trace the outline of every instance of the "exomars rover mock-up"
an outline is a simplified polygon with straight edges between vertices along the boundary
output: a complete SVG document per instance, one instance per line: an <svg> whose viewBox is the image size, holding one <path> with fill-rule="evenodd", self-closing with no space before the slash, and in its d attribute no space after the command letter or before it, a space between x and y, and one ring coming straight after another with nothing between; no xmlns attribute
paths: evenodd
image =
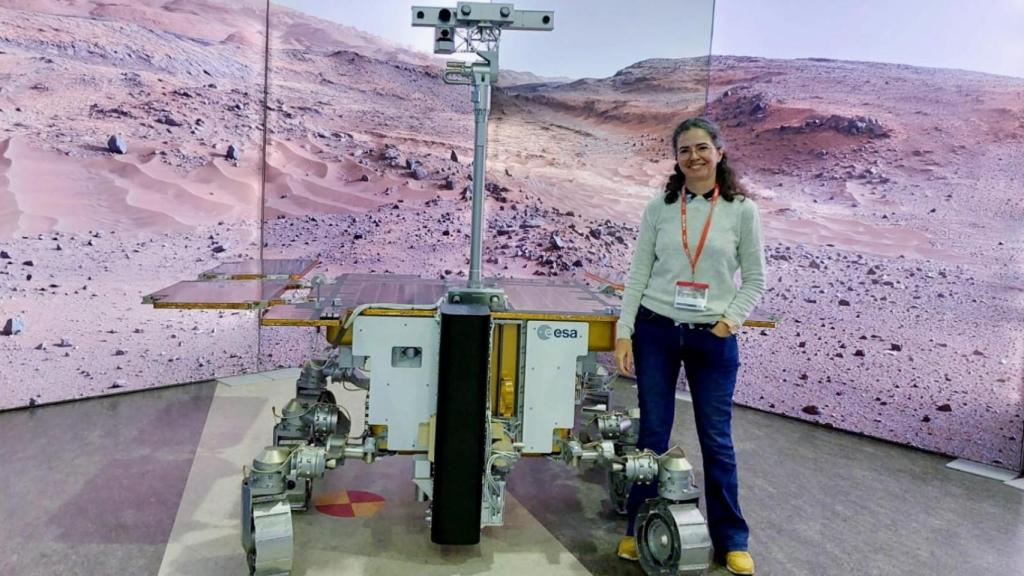
<svg viewBox="0 0 1024 576"><path fill-rule="evenodd" d="M181 282L143 298L157 308L235 308L259 310L262 325L324 328L327 355L306 362L297 381L295 398L282 408L272 434L273 443L257 455L241 481L241 536L251 576L290 575L293 555L292 514L309 508L314 481L352 457L370 463L384 456L407 455L414 459L413 481L418 498L427 504L432 542L448 545L476 545L483 526L502 526L506 479L521 457L557 456L569 464L589 463L608 467L611 501L623 513L630 485L658 480L659 496L646 502L638 515L638 542L643 570L648 574L699 575L709 567L711 545L690 463L678 446L661 455L635 449L640 420L639 411L598 413L574 436L576 407L586 395L607 394L612 376L596 363L596 352L614 350L617 309L583 284L533 280L481 279L481 264L487 124L491 85L498 76L498 43L503 30L553 30L553 12L515 10L512 4L459 2L455 8L412 7L412 25L435 28L435 53L471 52L481 58L474 63L450 62L444 73L445 83L471 85L476 119L470 269L466 285L411 276L348 274L329 280L320 275L304 280L318 263L312 260L267 260L224 264L191 281ZM340 406L327 386L331 382L347 382L367 391L365 406ZM365 410L365 429L351 430L351 410ZM771 327L771 321L754 321L748 324ZM307 296L283 298L304 290Z"/></svg>

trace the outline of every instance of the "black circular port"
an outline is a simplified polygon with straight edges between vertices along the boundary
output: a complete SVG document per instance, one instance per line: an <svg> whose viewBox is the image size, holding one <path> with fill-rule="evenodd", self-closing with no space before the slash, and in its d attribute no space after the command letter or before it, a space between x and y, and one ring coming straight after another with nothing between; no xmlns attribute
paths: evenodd
<svg viewBox="0 0 1024 576"><path fill-rule="evenodd" d="M450 31L447 29L443 29L440 31L440 35L442 39L448 39L450 36Z"/></svg>
<svg viewBox="0 0 1024 576"><path fill-rule="evenodd" d="M546 15L542 17L542 21L544 25L550 24L551 20L551 17L547 15Z"/></svg>
<svg viewBox="0 0 1024 576"><path fill-rule="evenodd" d="M416 15L417 19L424 19L425 17L425 13L422 11L418 11Z"/></svg>
<svg viewBox="0 0 1024 576"><path fill-rule="evenodd" d="M295 489L297 483L293 480L288 480L287 483L287 490L291 490Z"/></svg>
<svg viewBox="0 0 1024 576"><path fill-rule="evenodd" d="M440 10L438 14L438 19L442 22L449 22L452 16L451 10L445 8Z"/></svg>

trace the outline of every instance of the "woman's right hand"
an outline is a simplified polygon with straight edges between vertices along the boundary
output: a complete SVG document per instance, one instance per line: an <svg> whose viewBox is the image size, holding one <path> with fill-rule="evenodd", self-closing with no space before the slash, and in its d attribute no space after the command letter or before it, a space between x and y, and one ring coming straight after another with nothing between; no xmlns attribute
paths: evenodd
<svg viewBox="0 0 1024 576"><path fill-rule="evenodd" d="M627 338L618 338L615 343L615 355L618 371L622 374L635 377L634 370L634 359L631 339Z"/></svg>

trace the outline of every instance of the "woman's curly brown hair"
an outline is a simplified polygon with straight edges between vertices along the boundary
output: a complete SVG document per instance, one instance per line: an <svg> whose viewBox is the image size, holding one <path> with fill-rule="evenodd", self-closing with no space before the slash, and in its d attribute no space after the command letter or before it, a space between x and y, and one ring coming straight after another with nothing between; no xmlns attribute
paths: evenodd
<svg viewBox="0 0 1024 576"><path fill-rule="evenodd" d="M725 200L731 202L737 197L742 201L751 194L739 183L739 178L728 162L726 154L722 156L716 168L716 182L719 187L721 197ZM672 140L672 149L673 157L677 156L678 139L683 132L696 128L704 130L711 137L713 145L717 148L723 148L724 140L721 135L721 131L715 123L705 117L693 117L685 120L677 126L673 133ZM665 194L664 200L666 204L673 204L680 196L685 185L685 176L679 166L677 161L674 165L674 172L669 178L664 190Z"/></svg>

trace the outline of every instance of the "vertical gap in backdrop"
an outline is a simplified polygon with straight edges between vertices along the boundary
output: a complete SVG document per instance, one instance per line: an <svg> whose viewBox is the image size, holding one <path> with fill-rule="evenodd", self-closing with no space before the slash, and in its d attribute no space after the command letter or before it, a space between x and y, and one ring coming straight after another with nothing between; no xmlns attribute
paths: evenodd
<svg viewBox="0 0 1024 576"><path fill-rule="evenodd" d="M270 58L270 19L271 1L266 0L265 19L264 74L263 100L262 111L262 154L260 172L259 200L260 205L259 214L258 255L260 262L259 272L262 278L263 269L265 220L268 132L269 82ZM254 372L260 372L260 360L262 356L262 325L260 321L262 310L256 310L256 335L257 345L256 356L254 360Z"/></svg>
<svg viewBox="0 0 1024 576"><path fill-rule="evenodd" d="M1021 477L1024 477L1024 423L1022 423L1021 434L1021 443L1018 461L1019 470L1018 471L1021 475ZM1024 375L1022 375L1020 402L1021 415L1024 416Z"/></svg>
<svg viewBox="0 0 1024 576"><path fill-rule="evenodd" d="M713 53L712 55L715 21L716 0L712 0L712 9L711 13L708 45L706 65L705 98L705 105L704 114L706 117L709 113L710 83Z"/></svg>
<svg viewBox="0 0 1024 576"><path fill-rule="evenodd" d="M709 23L708 45L706 54L705 67L705 81L704 108L701 114L706 117L710 115L710 86L712 62L712 50L714 33L716 0L711 0L712 8ZM677 383L677 390L689 393L689 384L682 372ZM668 144L665 148L672 148ZM673 155L675 150L672 150Z"/></svg>

